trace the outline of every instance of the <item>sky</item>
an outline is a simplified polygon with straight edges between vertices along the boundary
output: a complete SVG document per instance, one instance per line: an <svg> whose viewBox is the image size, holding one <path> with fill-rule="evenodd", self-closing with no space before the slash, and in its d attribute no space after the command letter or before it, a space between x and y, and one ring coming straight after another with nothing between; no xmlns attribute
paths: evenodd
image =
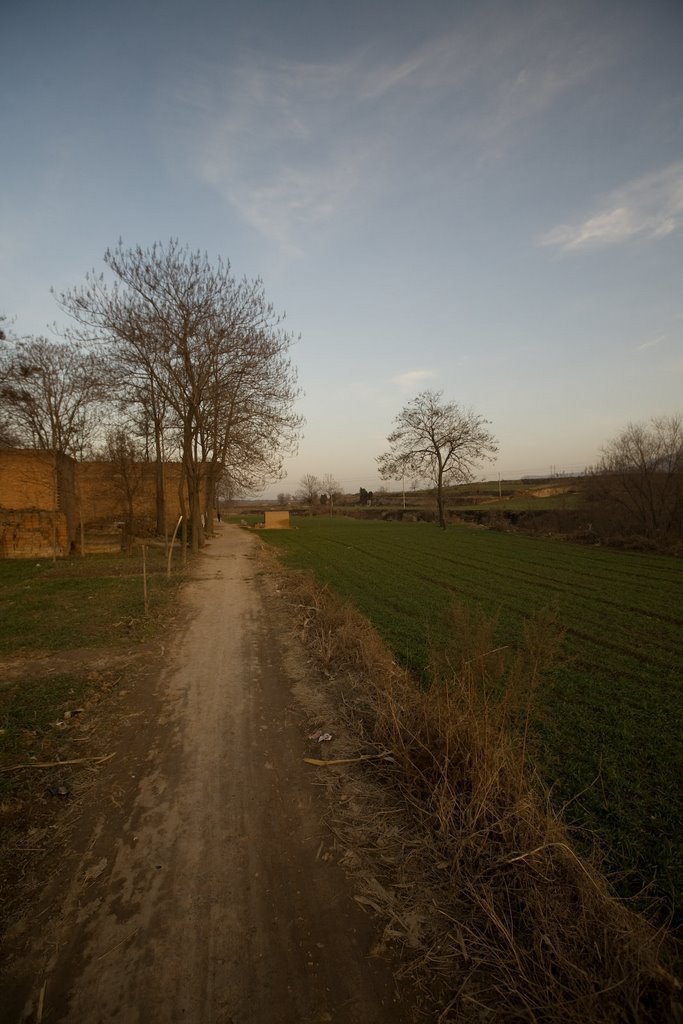
<svg viewBox="0 0 683 1024"><path fill-rule="evenodd" d="M236 276L259 277L296 340L291 351L303 395L296 409L307 420L298 455L286 461L287 478L264 492L295 491L303 474L333 475L347 492L378 487L377 462L398 411L424 388L485 416L499 442L498 461L481 465L480 479L582 471L626 424L683 411L683 3L679 0L348 0L344 4L325 0L119 0L115 2L0 0L0 306L18 334L48 334L67 325L51 294L82 283L88 270L102 271L106 247L178 239L192 249L229 259Z"/></svg>

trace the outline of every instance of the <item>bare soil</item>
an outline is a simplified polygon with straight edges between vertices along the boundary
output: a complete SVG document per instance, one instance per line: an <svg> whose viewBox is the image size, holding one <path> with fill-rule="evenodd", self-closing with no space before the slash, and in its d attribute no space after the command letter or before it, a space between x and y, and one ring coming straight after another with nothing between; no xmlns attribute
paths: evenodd
<svg viewBox="0 0 683 1024"><path fill-rule="evenodd" d="M413 1019L411 992L396 989L393 964L382 956L381 927L360 909L326 821L332 788L319 784L321 769L303 763L306 755L335 757L346 753L318 687L315 672L292 632L288 610L256 538L236 528L224 526L195 564L194 578L185 589L172 639L119 657L119 668L130 675L114 702L117 715L97 732L97 754L114 754L112 760L81 776L70 799L62 804L49 846L39 843L31 863L31 833L23 841L27 867L20 889L32 897L15 916L3 942L2 1022L140 1023L181 1021L187 1024L399 1024ZM336 738L323 746L306 738L315 724L330 731ZM46 656L45 671L60 668ZM101 651L89 659L102 668Z"/></svg>

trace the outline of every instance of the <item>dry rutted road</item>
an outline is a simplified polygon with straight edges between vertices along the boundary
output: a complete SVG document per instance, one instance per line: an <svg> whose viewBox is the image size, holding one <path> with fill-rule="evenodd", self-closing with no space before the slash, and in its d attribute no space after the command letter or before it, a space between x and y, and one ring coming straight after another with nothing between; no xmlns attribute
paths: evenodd
<svg viewBox="0 0 683 1024"><path fill-rule="evenodd" d="M305 675L303 660L286 637L285 610L269 578L259 571L257 540L234 527L225 527L201 557L184 597L188 611L182 631L170 648L156 694L135 720L134 737L122 743L109 773L101 772L73 842L79 851L35 908L29 936L18 934L25 950L11 967L6 992L15 1020L88 1024L172 1022L191 1024L385 1024L409 1019L397 999L389 965L368 956L374 933L371 922L355 904L349 883L334 859L321 856L321 844L330 845L322 819L324 798L315 785L315 769L302 763L306 744L301 712L293 706L291 686Z"/></svg>

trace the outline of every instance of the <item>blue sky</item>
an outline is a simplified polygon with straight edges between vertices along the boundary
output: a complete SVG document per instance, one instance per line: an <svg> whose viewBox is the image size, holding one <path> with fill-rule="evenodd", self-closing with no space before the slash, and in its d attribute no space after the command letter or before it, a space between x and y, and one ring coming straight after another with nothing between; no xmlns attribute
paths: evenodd
<svg viewBox="0 0 683 1024"><path fill-rule="evenodd" d="M237 275L262 276L268 295L300 339L291 352L305 393L298 409L308 420L298 456L287 463L288 478L266 491L294 490L303 473L334 474L348 490L378 485L375 463L398 410L420 390L432 388L488 417L500 443L499 461L481 468L485 477L581 470L625 423L683 409L683 4L676 0L581 2L545 0L285 2L55 2L0 0L0 123L2 146L0 202L0 306L20 333L40 333L61 316L49 292L78 284L116 240L144 246L174 236L194 249L229 258Z"/></svg>

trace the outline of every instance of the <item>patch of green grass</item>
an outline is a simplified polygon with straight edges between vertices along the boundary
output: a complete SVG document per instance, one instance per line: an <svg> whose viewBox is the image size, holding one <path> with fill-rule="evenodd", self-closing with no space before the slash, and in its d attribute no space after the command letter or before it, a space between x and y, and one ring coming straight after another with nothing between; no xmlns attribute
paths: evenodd
<svg viewBox="0 0 683 1024"><path fill-rule="evenodd" d="M166 577L166 559L162 548L148 547L146 555L148 579L148 609L145 615L141 555L102 555L56 561L0 561L0 656L31 656L32 652L46 653L90 647L108 648L154 634L176 592L181 576ZM103 682L82 672L31 677L30 671L20 681L7 683L0 677L0 767L34 761L52 761L77 756L83 751L74 741L79 731L72 725L62 728L54 723L62 719L65 711L89 699L92 689L102 690ZM37 792L44 791L44 776L27 768L19 772L0 772L0 803L5 814L0 817L11 832L24 802L31 805Z"/></svg>
<svg viewBox="0 0 683 1024"><path fill-rule="evenodd" d="M242 516L237 514L224 517L224 521L236 525L245 525L252 527L258 524L264 524L264 513L245 513Z"/></svg>
<svg viewBox="0 0 683 1024"><path fill-rule="evenodd" d="M52 739L52 747L59 746L64 735L51 728L51 723L62 718L64 711L79 704L87 688L85 679L73 674L63 674L34 679L24 679L0 690L0 756L15 755L26 747L27 736L37 740L48 735Z"/></svg>
<svg viewBox="0 0 683 1024"><path fill-rule="evenodd" d="M85 677L71 674L64 674L35 679L24 679L0 690L0 769L18 763L43 762L68 757L71 737L68 729L61 729L56 723L62 721L65 712L78 706L89 688ZM6 771L0 772L0 804L24 794L27 782L25 769L21 775Z"/></svg>
<svg viewBox="0 0 683 1024"><path fill-rule="evenodd" d="M558 806L565 806L569 821L597 832L606 849L606 867L621 876L621 892L632 895L645 884L670 907L677 903L680 917L683 883L683 562L670 558L615 551L456 526L444 532L434 526L321 517L297 520L295 530L263 534L263 540L279 548L288 564L305 569L352 602L373 621L402 662L422 676L426 675L431 645L444 646L451 638L453 626L450 610L455 602L480 609L496 620L496 643L518 645L525 620L544 607L555 607L566 633L561 660L538 693L533 739L536 763Z"/></svg>
<svg viewBox="0 0 683 1024"><path fill-rule="evenodd" d="M15 879L20 876L11 840L37 822L53 822L61 801L48 795L47 786L69 784L85 769L78 765L37 769L31 765L78 759L88 754L89 729L82 730L80 715L63 716L83 704L85 722L90 722L89 711L116 684L110 671L91 673L84 667L69 674L39 675L30 671L30 655L40 649L43 668L43 654L86 647L109 648L153 635L165 618L182 576L177 574L167 580L164 550L148 546L146 556L148 579L148 608L145 614L141 554L91 556L60 561L0 561L0 656L26 656L28 669L20 680L8 682L0 676L0 770L0 788L0 887L13 892ZM83 664L76 653L74 663Z"/></svg>
<svg viewBox="0 0 683 1024"><path fill-rule="evenodd" d="M104 555L56 561L0 561L0 655L16 654L38 649L59 650L124 642L134 636L143 636L153 628L154 621L167 605L177 585L177 577L166 578L163 549L147 549L148 591L148 615L145 616L141 555Z"/></svg>

